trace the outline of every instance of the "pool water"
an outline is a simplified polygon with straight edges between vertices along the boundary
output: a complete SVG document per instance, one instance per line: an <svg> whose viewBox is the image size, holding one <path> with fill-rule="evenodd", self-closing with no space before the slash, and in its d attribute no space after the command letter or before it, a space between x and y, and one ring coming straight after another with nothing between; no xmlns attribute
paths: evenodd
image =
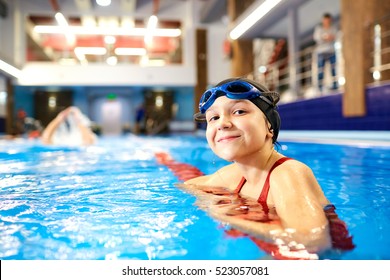
<svg viewBox="0 0 390 280"><path fill-rule="evenodd" d="M183 135L162 137L130 136L100 138L97 145L85 148L44 146L38 140L0 140L0 259L104 259L227 260L231 259L244 260L269 258L247 237L236 238L228 237L220 223L209 216L195 205L195 197L181 190L174 184L180 181L167 167L158 163L155 156L157 152L168 152L175 160L195 166L205 173L212 173L227 163L211 153L203 136ZM282 142L279 150L285 155L303 161L312 168L326 195L337 208L337 214L347 225L356 246L354 250L346 252L330 252L320 257L330 259L390 259L390 187L389 171L390 147L366 147Z"/></svg>

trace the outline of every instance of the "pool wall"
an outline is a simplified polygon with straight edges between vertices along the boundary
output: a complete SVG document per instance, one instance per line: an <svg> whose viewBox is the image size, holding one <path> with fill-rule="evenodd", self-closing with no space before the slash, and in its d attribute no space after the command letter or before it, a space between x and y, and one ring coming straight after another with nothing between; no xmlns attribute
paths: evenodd
<svg viewBox="0 0 390 280"><path fill-rule="evenodd" d="M342 111L342 94L334 94L313 99L309 99L281 105L279 107L282 123L281 129L284 130L390 130L390 84L379 86L366 88L366 98L367 114L363 117L344 117Z"/></svg>
<svg viewBox="0 0 390 280"><path fill-rule="evenodd" d="M366 87L366 98L367 112L366 116L360 117L344 117L342 111L342 93L328 95L317 98L302 100L286 104L280 104L279 110L282 120L282 130L379 130L390 130L390 83L379 86ZM181 108L172 125L173 132L182 130L184 126L186 131L193 130L192 117L194 112L193 109L193 91L191 87L174 89L175 93L175 101ZM15 100L15 113L18 108L22 108L27 112L29 116L34 116L33 109L33 90L28 87L16 87ZM76 96L75 105L78 106L89 115L87 110L88 104L87 99L88 95L84 93L82 89L76 89ZM127 97L134 106L140 102L142 94L138 88L136 94L132 93ZM5 133L5 119L0 117L0 133ZM198 129L205 129L205 124L197 124ZM90 116L93 121L97 121L94 116Z"/></svg>

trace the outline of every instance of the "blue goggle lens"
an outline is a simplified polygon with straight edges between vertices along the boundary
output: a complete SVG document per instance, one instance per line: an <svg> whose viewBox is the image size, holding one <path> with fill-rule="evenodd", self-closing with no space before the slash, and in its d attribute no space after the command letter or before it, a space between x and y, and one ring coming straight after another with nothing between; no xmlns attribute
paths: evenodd
<svg viewBox="0 0 390 280"><path fill-rule="evenodd" d="M217 87L212 88L206 91L202 96L200 100L199 106L199 110L203 115L207 111L218 97L222 96L226 96L231 99L252 99L258 97L262 98L266 102L270 105L273 106L272 102L262 95L265 92L262 92L252 85L246 82L242 81L234 81L227 83Z"/></svg>

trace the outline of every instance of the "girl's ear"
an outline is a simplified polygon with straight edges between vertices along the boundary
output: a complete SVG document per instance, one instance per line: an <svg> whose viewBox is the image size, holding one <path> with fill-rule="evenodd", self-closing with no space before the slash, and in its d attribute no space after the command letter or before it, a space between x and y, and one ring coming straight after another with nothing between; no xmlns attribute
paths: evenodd
<svg viewBox="0 0 390 280"><path fill-rule="evenodd" d="M267 129L267 133L266 136L272 139L274 135L274 130L273 130L271 125L269 121L267 120L265 116L264 116L266 128Z"/></svg>
<svg viewBox="0 0 390 280"><path fill-rule="evenodd" d="M267 134L268 137L273 138L274 134L274 130L269 128Z"/></svg>

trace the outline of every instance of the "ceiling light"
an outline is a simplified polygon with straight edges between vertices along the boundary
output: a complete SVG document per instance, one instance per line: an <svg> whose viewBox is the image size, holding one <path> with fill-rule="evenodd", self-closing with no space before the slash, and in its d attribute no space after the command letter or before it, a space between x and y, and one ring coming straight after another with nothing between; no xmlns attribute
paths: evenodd
<svg viewBox="0 0 390 280"><path fill-rule="evenodd" d="M106 63L109 65L114 66L116 65L118 61L116 56L111 56L106 59Z"/></svg>
<svg viewBox="0 0 390 280"><path fill-rule="evenodd" d="M0 70L1 70L11 75L16 78L20 78L21 76L22 71L11 65L0 59Z"/></svg>
<svg viewBox="0 0 390 280"><path fill-rule="evenodd" d="M157 26L158 20L157 16L154 15L150 16L150 17L147 24L147 29L155 29Z"/></svg>
<svg viewBox="0 0 390 280"><path fill-rule="evenodd" d="M116 38L113 36L107 35L109 36L105 36L104 39L104 41L105 43L110 45L115 43L116 42Z"/></svg>
<svg viewBox="0 0 390 280"><path fill-rule="evenodd" d="M104 6L102 7L109 6L111 4L111 0L96 0L96 3L100 6Z"/></svg>
<svg viewBox="0 0 390 280"><path fill-rule="evenodd" d="M48 99L48 107L51 108L55 108L57 105L57 100L55 96L50 96Z"/></svg>
<svg viewBox="0 0 390 280"><path fill-rule="evenodd" d="M144 40L144 42L148 45L152 43L153 36L155 31L157 27L158 20L157 16L153 15L149 18L147 25L146 32Z"/></svg>
<svg viewBox="0 0 390 280"><path fill-rule="evenodd" d="M58 12L55 15L55 19L56 19L58 24L63 27L67 27L68 25L68 23L66 19L62 13Z"/></svg>
<svg viewBox="0 0 390 280"><path fill-rule="evenodd" d="M100 35L137 36L144 37L146 34L146 28L119 28L121 27L113 28L101 28L94 26L69 26L68 29L75 35ZM179 37L181 34L181 29L172 29L156 28L153 33L153 36L160 37ZM34 27L34 32L38 33L53 34L63 34L65 31L58 26L50 26L38 25Z"/></svg>
<svg viewBox="0 0 390 280"><path fill-rule="evenodd" d="M62 30L61 34L62 33L66 36L67 42L70 45L74 45L76 40L75 36L72 33L69 29L69 25L66 19L62 13L61 12L57 12L55 15L55 19L56 19L59 25L59 29L60 27Z"/></svg>
<svg viewBox="0 0 390 280"><path fill-rule="evenodd" d="M263 2L245 18L237 25L233 28L229 35L231 39L235 40L237 39L248 30L257 22L263 17L278 4L283 0L266 0Z"/></svg>
<svg viewBox="0 0 390 280"><path fill-rule="evenodd" d="M164 105L163 98L163 97L159 95L159 96L156 97L155 102L156 107L160 108Z"/></svg>

